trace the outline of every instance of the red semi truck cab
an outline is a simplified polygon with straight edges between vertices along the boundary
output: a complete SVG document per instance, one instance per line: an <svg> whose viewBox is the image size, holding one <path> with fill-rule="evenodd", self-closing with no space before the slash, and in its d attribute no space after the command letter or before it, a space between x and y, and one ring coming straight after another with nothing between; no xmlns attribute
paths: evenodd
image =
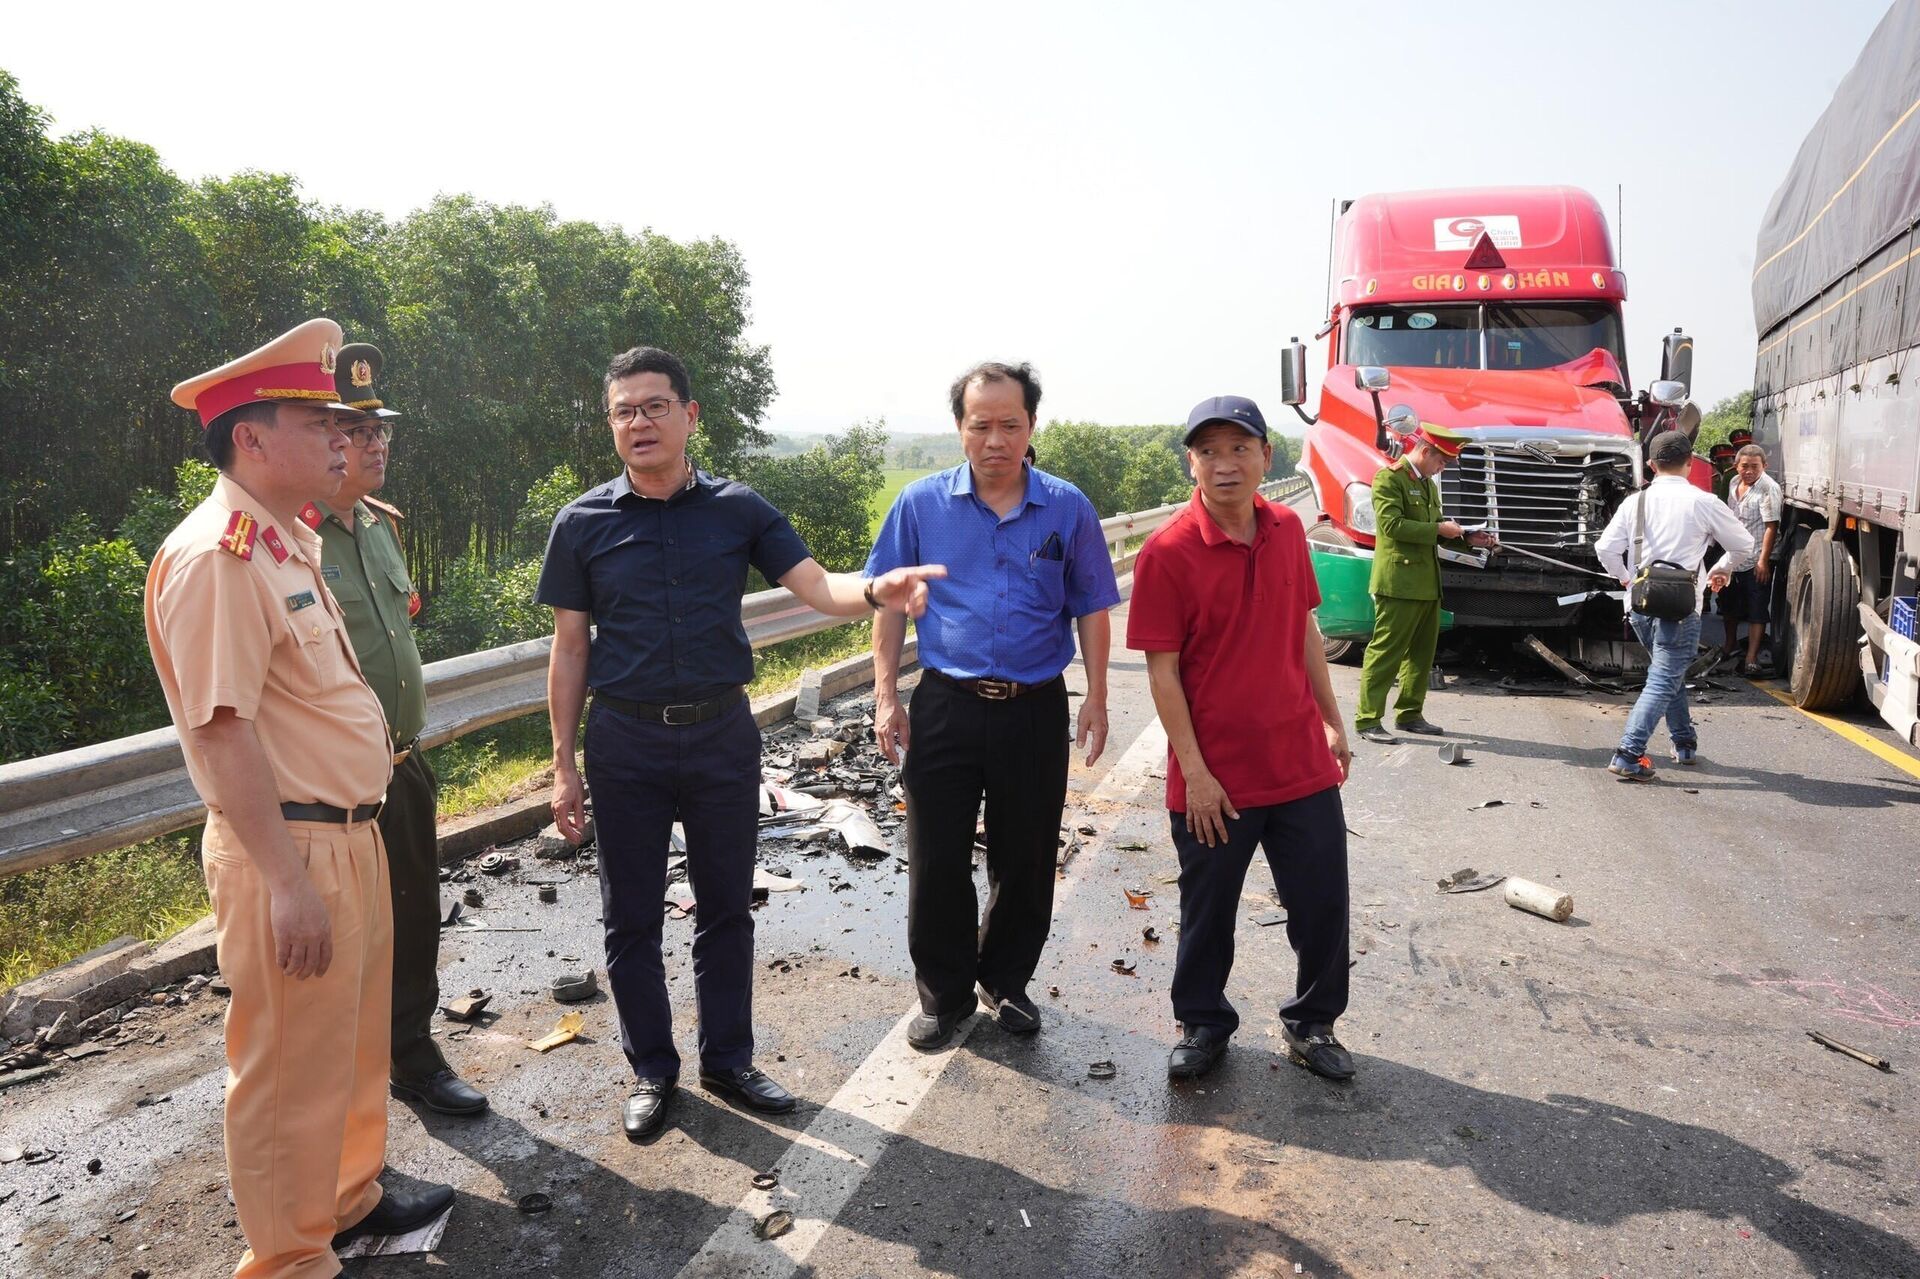
<svg viewBox="0 0 1920 1279"><path fill-rule="evenodd" d="M1322 516L1310 535L1321 546L1369 554L1374 532L1369 486L1378 469L1400 453L1400 436L1422 421L1454 428L1471 441L1440 478L1447 514L1466 525L1486 524L1504 544L1582 568L1598 568L1592 546L1639 471L1641 433L1699 417L1684 401L1692 343L1676 330L1663 344L1660 401L1631 391L1621 310L1627 292L1603 213L1591 195L1571 187L1511 187L1366 195L1345 205L1334 230L1331 311L1323 331L1329 350L1317 416L1309 418L1300 469L1310 480ZM1443 552L1444 601L1459 626L1552 627L1569 625L1604 580L1517 554L1456 556ZM1283 398L1297 407L1304 402L1305 347L1297 341L1289 348Z"/></svg>

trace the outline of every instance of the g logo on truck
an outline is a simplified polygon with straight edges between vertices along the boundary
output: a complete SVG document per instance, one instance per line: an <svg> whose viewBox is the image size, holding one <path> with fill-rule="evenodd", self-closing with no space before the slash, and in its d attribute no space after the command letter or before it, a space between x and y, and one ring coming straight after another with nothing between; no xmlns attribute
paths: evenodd
<svg viewBox="0 0 1920 1279"><path fill-rule="evenodd" d="M1456 219L1448 224L1448 229L1451 234L1465 239L1475 239L1486 229L1484 223L1476 218L1467 217Z"/></svg>

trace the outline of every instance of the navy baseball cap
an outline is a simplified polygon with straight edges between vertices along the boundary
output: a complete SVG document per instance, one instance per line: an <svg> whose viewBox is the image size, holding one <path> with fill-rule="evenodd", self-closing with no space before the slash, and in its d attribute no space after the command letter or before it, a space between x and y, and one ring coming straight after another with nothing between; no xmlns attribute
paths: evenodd
<svg viewBox="0 0 1920 1279"><path fill-rule="evenodd" d="M1238 426L1263 441L1268 439L1268 427L1260 410L1252 399L1235 396L1215 396L1201 402L1190 412L1183 444L1190 445L1197 434L1205 427L1214 422L1224 422Z"/></svg>

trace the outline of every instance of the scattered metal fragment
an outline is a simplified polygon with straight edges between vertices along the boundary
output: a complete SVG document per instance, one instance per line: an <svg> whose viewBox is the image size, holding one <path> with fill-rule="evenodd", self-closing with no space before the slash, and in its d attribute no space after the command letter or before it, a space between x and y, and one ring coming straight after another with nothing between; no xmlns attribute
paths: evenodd
<svg viewBox="0 0 1920 1279"><path fill-rule="evenodd" d="M1137 910L1148 910L1149 899L1154 895L1151 889L1126 887L1122 888L1130 908Z"/></svg>
<svg viewBox="0 0 1920 1279"><path fill-rule="evenodd" d="M1148 847L1146 843L1135 841L1127 842L1114 845L1114 848L1119 851L1146 851Z"/></svg>
<svg viewBox="0 0 1920 1279"><path fill-rule="evenodd" d="M1544 661L1567 679L1582 687L1598 691L1617 692L1621 690L1615 682L1596 680L1556 654L1535 636L1529 633L1522 641L1522 645Z"/></svg>
<svg viewBox="0 0 1920 1279"><path fill-rule="evenodd" d="M1832 1038L1818 1031L1808 1029L1806 1033L1813 1041L1830 1050L1840 1053L1886 1073L1893 1073L1889 1059L1879 1057Z"/></svg>
<svg viewBox="0 0 1920 1279"><path fill-rule="evenodd" d="M473 988L468 995L457 997L443 1006L443 1010L448 1019L459 1022L471 1022L481 1014L490 1002L491 996L481 989Z"/></svg>
<svg viewBox="0 0 1920 1279"><path fill-rule="evenodd" d="M1437 881L1437 890L1443 893L1458 893L1479 892L1501 883L1507 877L1489 872L1479 872L1469 867L1455 872L1450 876Z"/></svg>
<svg viewBox="0 0 1920 1279"><path fill-rule="evenodd" d="M492 876L499 876L518 869L520 859L496 851L487 853L480 861L479 868L482 873Z"/></svg>
<svg viewBox="0 0 1920 1279"><path fill-rule="evenodd" d="M789 1232L794 1226L794 1215L789 1211L782 1209L773 1211L757 1219L753 1227L753 1232L757 1238L764 1240L775 1239Z"/></svg>
<svg viewBox="0 0 1920 1279"><path fill-rule="evenodd" d="M1507 806L1507 801L1499 798L1494 798L1469 806L1468 811L1477 811Z"/></svg>
<svg viewBox="0 0 1920 1279"><path fill-rule="evenodd" d="M28 1165L36 1165L54 1160L62 1152L55 1150L38 1150L26 1152L23 1158L23 1162Z"/></svg>
<svg viewBox="0 0 1920 1279"><path fill-rule="evenodd" d="M537 1215L550 1211L553 1206L550 1196L540 1192L533 1192L520 1197L516 1203L520 1212L527 1215Z"/></svg>
<svg viewBox="0 0 1920 1279"><path fill-rule="evenodd" d="M584 1023L584 1015L577 1011L563 1015L557 1022L553 1031L537 1040L526 1041L529 1048L544 1053L575 1039Z"/></svg>
<svg viewBox="0 0 1920 1279"><path fill-rule="evenodd" d="M1100 1060L1089 1064L1087 1072L1088 1078L1099 1080L1112 1079L1117 1075L1117 1068L1111 1060Z"/></svg>
<svg viewBox="0 0 1920 1279"><path fill-rule="evenodd" d="M1119 957L1111 960L1111 968L1117 973L1130 976L1135 974L1136 962L1128 958Z"/></svg>
<svg viewBox="0 0 1920 1279"><path fill-rule="evenodd" d="M1026 1210L1024 1208L1019 1210L1024 1227L1029 1229L1033 1226Z"/></svg>
<svg viewBox="0 0 1920 1279"><path fill-rule="evenodd" d="M1049 985L1048 990L1049 996L1057 998L1060 994L1060 988L1056 985Z"/></svg>
<svg viewBox="0 0 1920 1279"><path fill-rule="evenodd" d="M752 1178L751 1183L754 1188L760 1190L770 1190L780 1185L778 1176L772 1171L755 1174Z"/></svg>
<svg viewBox="0 0 1920 1279"><path fill-rule="evenodd" d="M544 904L556 904L558 899L557 886L549 884L540 886L538 890L538 900Z"/></svg>
<svg viewBox="0 0 1920 1279"><path fill-rule="evenodd" d="M1150 943L1156 943L1161 939L1157 930L1153 925L1147 925L1142 932L1143 941Z"/></svg>
<svg viewBox="0 0 1920 1279"><path fill-rule="evenodd" d="M465 890L462 900L465 906L478 909L484 905L484 897L478 887L470 887Z"/></svg>
<svg viewBox="0 0 1920 1279"><path fill-rule="evenodd" d="M550 984L551 993L556 1002L569 1003L583 1002L598 993L597 976L592 968L580 973L566 973L555 977Z"/></svg>
<svg viewBox="0 0 1920 1279"><path fill-rule="evenodd" d="M1081 835L1090 837L1096 834L1096 828L1090 824L1082 824L1076 828L1077 833Z"/></svg>
<svg viewBox="0 0 1920 1279"><path fill-rule="evenodd" d="M26 1152L19 1146L10 1145L0 1148L0 1165L9 1164L23 1159Z"/></svg>
<svg viewBox="0 0 1920 1279"><path fill-rule="evenodd" d="M1467 758L1464 744L1457 742L1446 742L1437 748L1438 757L1443 764L1450 765L1457 765L1465 762Z"/></svg>
<svg viewBox="0 0 1920 1279"><path fill-rule="evenodd" d="M1261 927L1269 927L1286 923L1288 916L1285 911L1268 911L1250 917L1252 922Z"/></svg>

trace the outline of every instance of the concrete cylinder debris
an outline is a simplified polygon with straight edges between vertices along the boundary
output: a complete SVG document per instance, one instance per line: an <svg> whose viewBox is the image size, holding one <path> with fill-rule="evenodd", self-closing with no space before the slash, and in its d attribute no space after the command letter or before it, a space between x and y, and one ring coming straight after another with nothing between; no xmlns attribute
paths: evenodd
<svg viewBox="0 0 1920 1279"><path fill-rule="evenodd" d="M1504 883L1504 897L1509 906L1542 916L1556 922L1564 922L1572 915L1574 907L1572 896L1532 881L1510 877Z"/></svg>

